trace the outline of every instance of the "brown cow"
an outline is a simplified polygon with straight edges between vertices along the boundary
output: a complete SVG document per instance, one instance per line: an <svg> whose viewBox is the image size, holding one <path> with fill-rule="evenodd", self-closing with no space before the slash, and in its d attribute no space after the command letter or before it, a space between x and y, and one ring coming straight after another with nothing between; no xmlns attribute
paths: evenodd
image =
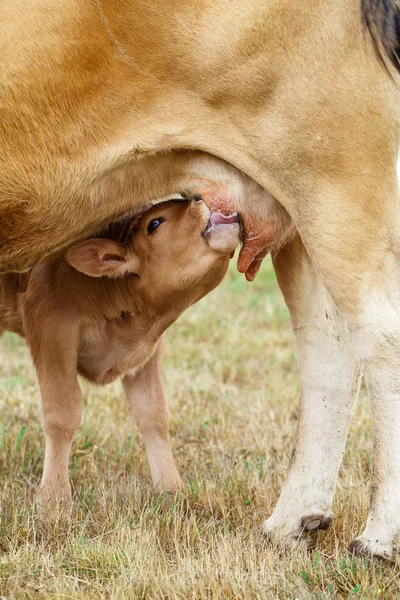
<svg viewBox="0 0 400 600"><path fill-rule="evenodd" d="M354 552L393 557L400 532L400 329L398 268L400 222L396 162L399 133L399 80L396 72L400 33L398 0L203 0L151 0L65 0L61 3L36 0L33 11L23 0L2 1L0 100L0 263L4 269L22 270L56 248L61 248L128 209L179 191L205 194L210 205L239 209L247 226L247 239L239 264L251 280L268 245L275 244L279 212L264 212L262 199L238 197L222 185L235 166L262 187L268 204L284 207L298 233L275 258L275 269L290 311L297 340L301 387L301 412L296 450L278 505L264 527L271 538L297 544L307 532L326 527L353 404L363 372L370 394L375 425L375 451L371 506L365 530L351 547ZM222 159L203 161L195 149Z"/></svg>

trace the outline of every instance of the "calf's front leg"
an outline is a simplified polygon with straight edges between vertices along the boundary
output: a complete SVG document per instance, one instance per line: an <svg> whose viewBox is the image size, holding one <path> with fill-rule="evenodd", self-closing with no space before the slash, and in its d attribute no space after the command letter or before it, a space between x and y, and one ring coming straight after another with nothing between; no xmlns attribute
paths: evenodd
<svg viewBox="0 0 400 600"><path fill-rule="evenodd" d="M168 413L160 375L160 367L162 348L162 343L160 342L153 357L135 375L126 375L123 379L123 387L144 440L154 486L156 490L177 491L181 486L181 480L174 461L173 457L168 428Z"/></svg>

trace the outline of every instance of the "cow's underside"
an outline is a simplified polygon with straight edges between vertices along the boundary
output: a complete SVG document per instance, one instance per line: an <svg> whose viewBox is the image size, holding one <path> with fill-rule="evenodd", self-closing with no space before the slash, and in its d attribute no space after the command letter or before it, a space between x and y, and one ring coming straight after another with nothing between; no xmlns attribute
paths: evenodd
<svg viewBox="0 0 400 600"><path fill-rule="evenodd" d="M2 160L0 164L0 264L3 269L22 270L47 254L96 228L122 212L178 190L188 173L179 173L176 154L160 159L153 156L159 151L197 149L225 159L257 181L286 207L299 214L298 207L330 179L350 176L363 163L391 160L396 145L397 91L377 60L372 45L362 30L358 1L303 2L295 6L287 0L203 3L181 2L174 6L160 2L122 2L92 3L70 0L59 10L53 10L47 0L36 2L35 15L25 9L23 2L8 1L2 6L3 24L0 41L2 59L0 139Z"/></svg>

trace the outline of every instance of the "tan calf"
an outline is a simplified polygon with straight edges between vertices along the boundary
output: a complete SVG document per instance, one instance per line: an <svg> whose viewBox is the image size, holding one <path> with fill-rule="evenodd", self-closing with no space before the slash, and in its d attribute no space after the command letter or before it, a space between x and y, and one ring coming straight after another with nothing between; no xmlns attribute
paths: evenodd
<svg viewBox="0 0 400 600"><path fill-rule="evenodd" d="M8 329L26 336L38 374L42 400L42 418L46 441L46 450L42 485L42 498L46 504L70 497L68 462L73 436L80 423L82 411L82 394L77 378L78 372L93 383L104 385L120 377L143 437L155 488L174 490L180 486L180 478L174 463L169 439L167 411L160 375L160 362L163 332L183 311L219 284L226 272L229 262L238 242L239 227L236 213L227 218L218 213L211 213L200 198L189 201L169 201L155 207L144 214L141 219L130 218L108 227L100 236L86 240L70 248L65 256L35 267L29 277L6 275L1 279L2 308L0 312L0 330Z"/></svg>

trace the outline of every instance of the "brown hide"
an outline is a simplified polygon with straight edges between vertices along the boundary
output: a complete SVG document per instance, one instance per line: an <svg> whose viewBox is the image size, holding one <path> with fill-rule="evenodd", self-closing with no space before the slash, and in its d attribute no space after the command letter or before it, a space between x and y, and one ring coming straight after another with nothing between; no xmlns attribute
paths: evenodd
<svg viewBox="0 0 400 600"><path fill-rule="evenodd" d="M360 163L392 160L397 146L397 88L377 59L371 41L363 30L359 0L249 0L175 1L113 0L101 1L67 0L61 4L37 0L32 11L23 0L3 1L0 40L1 71L0 76L0 268L23 270L50 252L90 232L128 209L141 207L153 199L179 191L186 177L184 153L153 155L158 152L182 149L200 149L231 163L257 181L285 207L301 230L302 218L297 209L315 190L336 177L351 178Z"/></svg>

